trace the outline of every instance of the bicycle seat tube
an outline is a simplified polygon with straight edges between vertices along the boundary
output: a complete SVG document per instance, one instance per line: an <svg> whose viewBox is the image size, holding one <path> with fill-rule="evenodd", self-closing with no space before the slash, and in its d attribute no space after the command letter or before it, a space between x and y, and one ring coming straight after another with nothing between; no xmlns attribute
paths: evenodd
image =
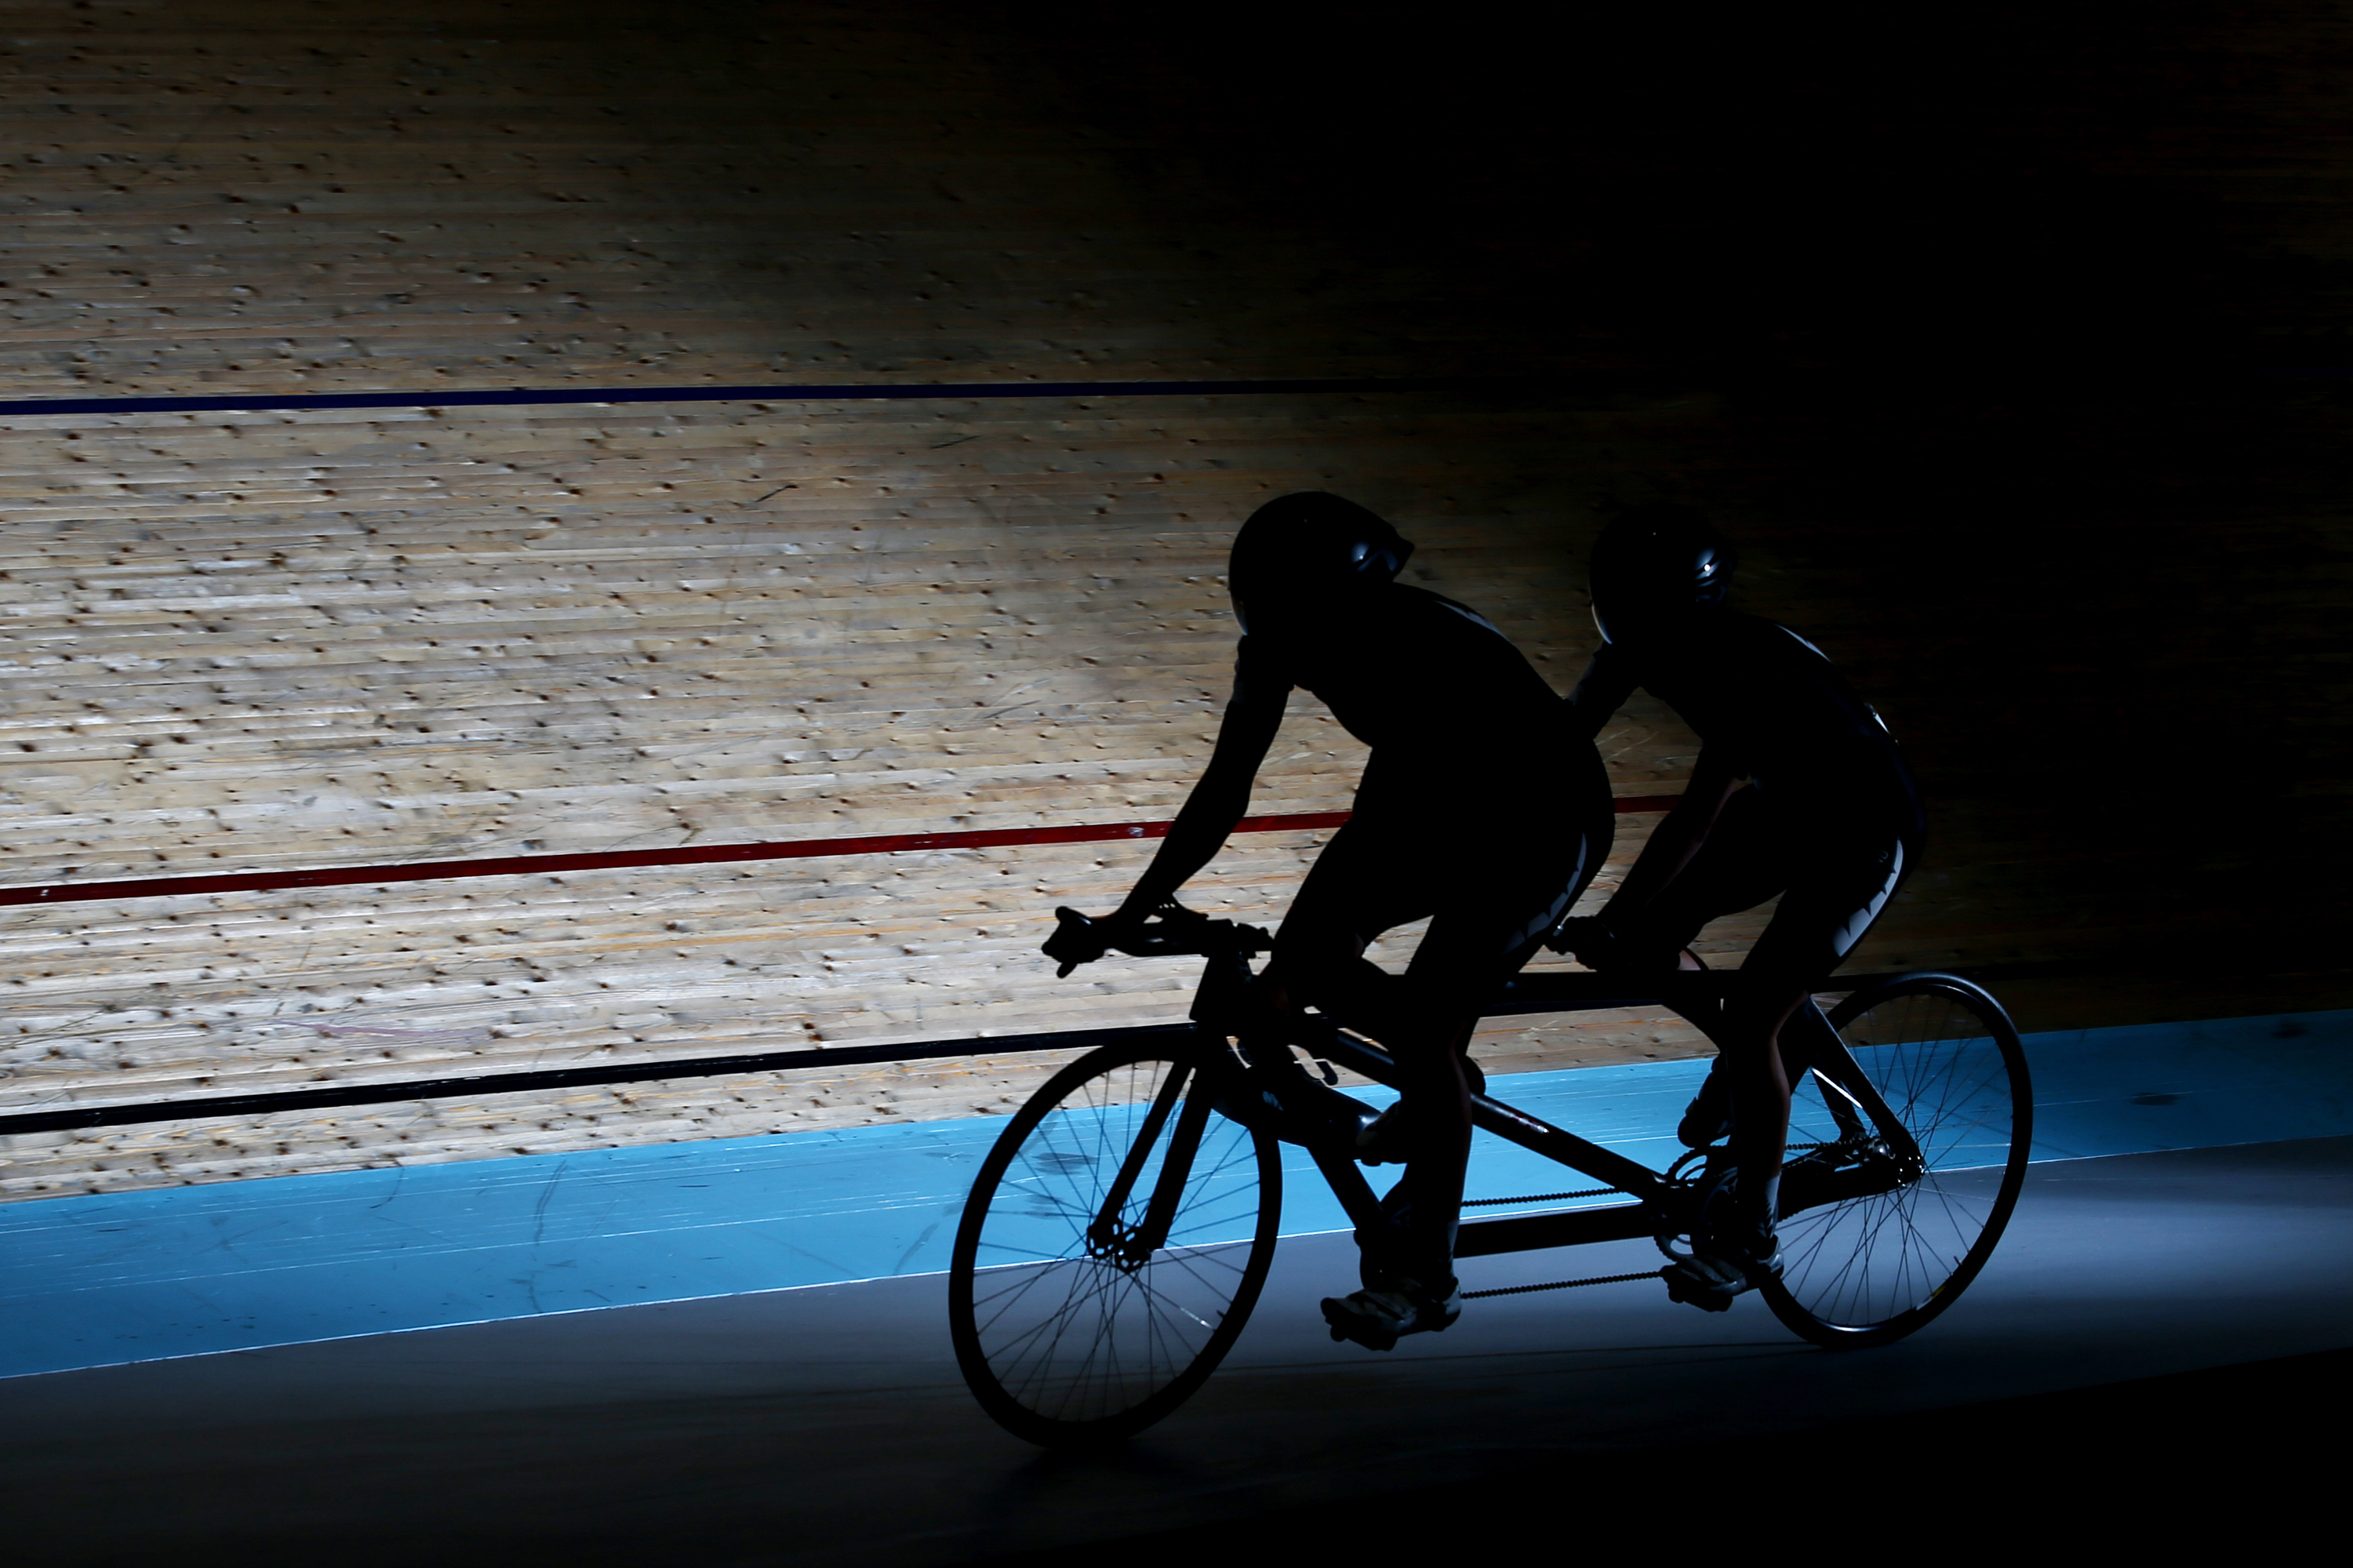
<svg viewBox="0 0 2353 1568"><path fill-rule="evenodd" d="M1810 996L1783 1026L1780 1038L1785 1069L1792 1079L1810 1069L1837 1094L1830 1107L1844 1132L1847 1117L1839 1113L1847 1107L1867 1119L1897 1163L1908 1169L1920 1166L1925 1159L1913 1135L1856 1063L1847 1046Z"/></svg>

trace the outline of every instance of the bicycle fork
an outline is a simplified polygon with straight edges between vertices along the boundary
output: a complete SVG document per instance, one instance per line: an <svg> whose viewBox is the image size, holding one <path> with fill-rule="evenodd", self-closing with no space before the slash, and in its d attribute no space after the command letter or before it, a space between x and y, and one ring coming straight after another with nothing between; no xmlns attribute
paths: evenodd
<svg viewBox="0 0 2353 1568"><path fill-rule="evenodd" d="M1089 1254L1131 1269L1143 1266L1165 1245L1210 1113L1211 1098L1202 1075L1190 1064L1180 1060L1156 1092L1141 1127L1098 1211L1084 1233ZM1130 1228L1121 1219L1164 1128L1167 1128L1173 1117L1175 1125L1142 1222Z"/></svg>

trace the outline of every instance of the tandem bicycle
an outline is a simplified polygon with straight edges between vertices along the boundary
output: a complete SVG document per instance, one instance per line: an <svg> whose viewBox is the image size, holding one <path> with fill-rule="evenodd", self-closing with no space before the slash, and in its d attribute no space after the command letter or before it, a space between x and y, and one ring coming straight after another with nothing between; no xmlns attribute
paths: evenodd
<svg viewBox="0 0 2353 1568"><path fill-rule="evenodd" d="M1308 1013L1290 1018L1278 1039L1246 1005L1251 958L1271 947L1264 930L1169 906L1119 948L1134 956L1198 956L1206 960L1185 1032L1101 1046L1059 1071L1016 1112L981 1165L956 1232L950 1275L950 1326L958 1363L981 1405L1015 1436L1051 1447L1124 1438L1166 1416L1205 1383L1240 1335L1271 1266L1281 1213L1280 1143L1303 1147L1364 1241L1387 1222L1358 1160L1357 1136L1378 1111L1339 1087L1338 1066L1377 1084L1393 1084L1396 1067L1378 1043ZM1830 1349L1879 1346L1910 1334L1950 1306L1996 1246L2022 1186L2031 1139L2031 1095L2018 1032L1989 993L1961 976L1923 970L1873 981L1829 1004L1810 1000L1779 1036L1794 1094L1778 1209L1784 1275L1757 1287L1777 1319L1801 1337ZM1472 1099L1473 1126L1576 1171L1598 1186L1524 1199L1466 1200L1465 1209L1548 1201L1586 1206L1462 1221L1458 1259L1642 1237L1668 1245L1692 1230L1695 1202L1723 1147L1688 1151L1662 1172L1480 1092ZM1641 978L1569 970L1521 978L1515 1012L1662 1004L1700 1026L1722 1004L1727 972L1686 970ZM1061 909L1056 940L1066 953L1102 953L1086 916ZM1463 1293L1467 1297L1657 1277L1641 1273Z"/></svg>

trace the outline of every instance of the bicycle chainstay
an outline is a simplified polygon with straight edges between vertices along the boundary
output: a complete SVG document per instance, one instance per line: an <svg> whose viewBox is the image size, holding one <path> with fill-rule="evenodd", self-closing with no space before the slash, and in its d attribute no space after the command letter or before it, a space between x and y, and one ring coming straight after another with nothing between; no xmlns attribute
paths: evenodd
<svg viewBox="0 0 2353 1568"><path fill-rule="evenodd" d="M1919 1161L1891 1154L1883 1139L1863 1133L1832 1141L1791 1145L1783 1164L1777 1218L1784 1220L1819 1207L1892 1192L1917 1181L1925 1172ZM1731 1161L1727 1146L1718 1144L1683 1153L1665 1172L1666 1192L1662 1198L1662 1237L1688 1234L1699 1192Z"/></svg>

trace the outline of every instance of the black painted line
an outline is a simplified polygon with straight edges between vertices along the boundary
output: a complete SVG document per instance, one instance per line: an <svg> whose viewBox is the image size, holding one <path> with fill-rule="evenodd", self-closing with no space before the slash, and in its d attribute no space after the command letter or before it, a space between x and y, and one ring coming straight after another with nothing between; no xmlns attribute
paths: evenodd
<svg viewBox="0 0 2353 1568"><path fill-rule="evenodd" d="M1190 1023L1068 1031L1032 1034L773 1052L734 1056L602 1064L592 1066L217 1097L192 1097L182 1100L71 1107L0 1117L0 1135L230 1116L260 1116L282 1112L610 1084L621 1084L1049 1050L1085 1049L1123 1041L1189 1034Z"/></svg>
<svg viewBox="0 0 2353 1568"><path fill-rule="evenodd" d="M1184 1036L1192 1024L1162 1024L763 1053L732 1056L611 1063L590 1066L213 1097L195 1096L175 1100L66 1107L0 1116L0 1137L48 1131L501 1094L595 1085L632 1083L1051 1050L1081 1050L1114 1043ZM1590 977L1572 972L1556 976L1534 975L1519 981L1482 1015L1494 1017L1656 1004L1655 995L1561 995L1557 991L1590 984ZM2010 979L2055 978L2083 973L2079 966L2059 961L1942 969L1986 983ZM1844 991L1894 978L1909 970L1832 976L1821 990Z"/></svg>

